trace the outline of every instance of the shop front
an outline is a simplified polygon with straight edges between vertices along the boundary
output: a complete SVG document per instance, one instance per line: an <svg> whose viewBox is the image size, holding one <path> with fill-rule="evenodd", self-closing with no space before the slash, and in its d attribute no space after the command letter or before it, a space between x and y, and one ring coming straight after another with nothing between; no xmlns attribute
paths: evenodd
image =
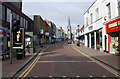
<svg viewBox="0 0 120 79"><path fill-rule="evenodd" d="M119 45L120 39L120 18L119 18L117 19L116 19L110 22L106 23L106 32L108 35L108 53L116 55L120 55L120 43Z"/></svg>
<svg viewBox="0 0 120 79"><path fill-rule="evenodd" d="M95 40L94 36L94 32L92 32L91 35L91 48L94 48L94 42L95 44L94 40Z"/></svg>
<svg viewBox="0 0 120 79"><path fill-rule="evenodd" d="M45 32L45 44L51 43L49 41L49 32Z"/></svg>
<svg viewBox="0 0 120 79"><path fill-rule="evenodd" d="M0 28L0 52L5 52L7 49L7 35L6 31L2 28Z"/></svg>

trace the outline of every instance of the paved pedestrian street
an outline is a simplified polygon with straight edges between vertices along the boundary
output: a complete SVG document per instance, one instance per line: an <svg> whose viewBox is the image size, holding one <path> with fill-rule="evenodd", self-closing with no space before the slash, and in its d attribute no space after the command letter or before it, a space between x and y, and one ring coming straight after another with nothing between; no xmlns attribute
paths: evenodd
<svg viewBox="0 0 120 79"><path fill-rule="evenodd" d="M31 62L22 70L14 77L32 77L36 78L41 77L98 77L105 78L109 77L113 78L111 77L115 77L118 76L114 73L117 73L112 71L111 72L107 70L107 69L103 67L105 65L102 65L102 66L97 63L96 62L96 61L91 59L85 55L81 53L79 52L81 51L76 50L71 44L67 44L66 40L65 42L58 43L51 46L47 48L40 53L38 55L35 59Z"/></svg>

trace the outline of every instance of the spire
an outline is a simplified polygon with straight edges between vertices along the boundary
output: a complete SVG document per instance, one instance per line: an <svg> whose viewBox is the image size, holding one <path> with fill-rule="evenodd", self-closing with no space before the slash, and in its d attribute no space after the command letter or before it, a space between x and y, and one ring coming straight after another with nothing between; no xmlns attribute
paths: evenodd
<svg viewBox="0 0 120 79"><path fill-rule="evenodd" d="M68 26L70 26L70 17L68 17Z"/></svg>
<svg viewBox="0 0 120 79"><path fill-rule="evenodd" d="M68 17L68 27L67 25L68 33L68 39L71 39L71 28L70 21L70 17Z"/></svg>

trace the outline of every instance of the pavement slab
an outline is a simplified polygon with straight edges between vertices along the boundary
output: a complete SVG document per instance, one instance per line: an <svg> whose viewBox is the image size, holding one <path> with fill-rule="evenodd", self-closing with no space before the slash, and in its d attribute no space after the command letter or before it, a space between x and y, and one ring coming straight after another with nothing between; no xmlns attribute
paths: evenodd
<svg viewBox="0 0 120 79"><path fill-rule="evenodd" d="M26 53L26 57L21 60L18 60L15 58L12 59L13 63L14 64L10 64L10 62L9 58L5 59L6 60L1 60L2 62L2 77L12 77L18 72L27 64L35 57L40 50L44 49L45 48L40 48L40 47L38 44L36 47L35 45L36 51L35 53ZM44 47L46 47L50 45L51 44L48 44L44 45Z"/></svg>

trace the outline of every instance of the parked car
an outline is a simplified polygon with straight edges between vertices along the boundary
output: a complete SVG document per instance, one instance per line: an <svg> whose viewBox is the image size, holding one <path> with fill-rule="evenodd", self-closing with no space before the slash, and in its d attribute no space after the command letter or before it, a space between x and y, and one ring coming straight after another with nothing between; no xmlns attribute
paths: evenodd
<svg viewBox="0 0 120 79"><path fill-rule="evenodd" d="M73 42L70 40L68 40L68 44L71 44Z"/></svg>

